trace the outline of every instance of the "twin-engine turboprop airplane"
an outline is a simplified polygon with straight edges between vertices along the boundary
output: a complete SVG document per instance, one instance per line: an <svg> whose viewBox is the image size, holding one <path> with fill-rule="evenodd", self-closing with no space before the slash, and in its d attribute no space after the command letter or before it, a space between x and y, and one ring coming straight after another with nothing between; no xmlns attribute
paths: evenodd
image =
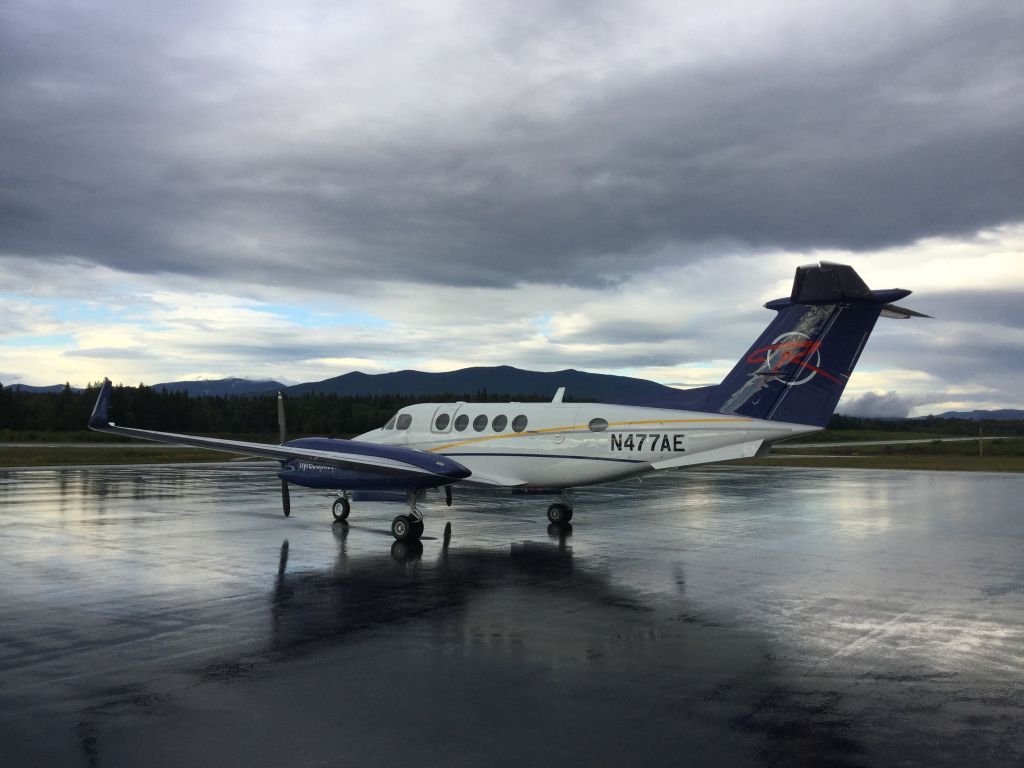
<svg viewBox="0 0 1024 768"><path fill-rule="evenodd" d="M551 523L567 523L574 513L568 490L674 468L761 455L776 441L820 430L828 422L878 317L926 316L891 304L912 292L902 289L871 291L850 266L823 262L797 268L791 296L764 305L778 314L720 385L680 391L671 401L654 403L564 403L561 389L550 403L430 403L405 407L380 428L349 440L317 437L283 441L279 446L119 427L108 421L112 384L105 380L88 425L93 430L280 460L284 515L290 515L289 484L338 491L332 510L336 521L348 518L351 500L405 500L410 511L393 519L391 530L397 540L418 539L423 531L423 517L418 505L429 489L443 488L450 505L452 485L557 493L561 497L547 509Z"/></svg>

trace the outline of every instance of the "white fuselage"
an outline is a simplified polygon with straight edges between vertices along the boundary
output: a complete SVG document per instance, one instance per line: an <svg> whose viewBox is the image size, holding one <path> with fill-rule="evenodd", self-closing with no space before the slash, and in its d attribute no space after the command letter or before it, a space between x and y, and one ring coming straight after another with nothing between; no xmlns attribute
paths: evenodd
<svg viewBox="0 0 1024 768"><path fill-rule="evenodd" d="M356 440L406 447L443 454L466 466L473 474L467 483L528 489L562 489L612 481L657 470L753 456L765 444L819 429L803 425L754 419L736 415L584 403L474 403L416 404L402 409L385 427L362 434Z"/></svg>

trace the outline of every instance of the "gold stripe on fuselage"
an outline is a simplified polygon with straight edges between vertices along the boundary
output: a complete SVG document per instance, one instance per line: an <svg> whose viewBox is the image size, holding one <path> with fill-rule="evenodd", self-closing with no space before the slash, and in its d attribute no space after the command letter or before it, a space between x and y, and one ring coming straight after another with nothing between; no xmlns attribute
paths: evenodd
<svg viewBox="0 0 1024 768"><path fill-rule="evenodd" d="M515 433L488 435L462 440L427 449L432 452L488 441L523 437L533 435L581 431L590 431L588 424L576 425L546 428ZM725 423L748 422L753 420L749 418L700 418L696 419L660 419L631 421L609 422L608 427L616 427L658 424L709 423Z"/></svg>

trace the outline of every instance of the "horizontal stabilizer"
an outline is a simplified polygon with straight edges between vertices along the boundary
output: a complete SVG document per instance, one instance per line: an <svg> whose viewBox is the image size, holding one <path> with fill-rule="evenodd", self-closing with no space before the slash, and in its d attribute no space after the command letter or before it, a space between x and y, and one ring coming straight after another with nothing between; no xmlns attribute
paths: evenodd
<svg viewBox="0 0 1024 768"><path fill-rule="evenodd" d="M908 319L912 317L928 318L932 320L932 316L902 307L891 304L887 304L882 307L881 316L886 318L895 319Z"/></svg>

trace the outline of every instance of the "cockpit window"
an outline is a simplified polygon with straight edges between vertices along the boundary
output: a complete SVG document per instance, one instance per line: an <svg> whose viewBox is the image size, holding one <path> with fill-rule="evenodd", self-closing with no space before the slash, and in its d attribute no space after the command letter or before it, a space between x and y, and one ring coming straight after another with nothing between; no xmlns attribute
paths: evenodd
<svg viewBox="0 0 1024 768"><path fill-rule="evenodd" d="M397 419L397 415L392 417L382 429L389 430L394 428Z"/></svg>
<svg viewBox="0 0 1024 768"><path fill-rule="evenodd" d="M397 418L396 426L398 430L405 430L409 428L412 422L412 418L410 414L400 414Z"/></svg>

